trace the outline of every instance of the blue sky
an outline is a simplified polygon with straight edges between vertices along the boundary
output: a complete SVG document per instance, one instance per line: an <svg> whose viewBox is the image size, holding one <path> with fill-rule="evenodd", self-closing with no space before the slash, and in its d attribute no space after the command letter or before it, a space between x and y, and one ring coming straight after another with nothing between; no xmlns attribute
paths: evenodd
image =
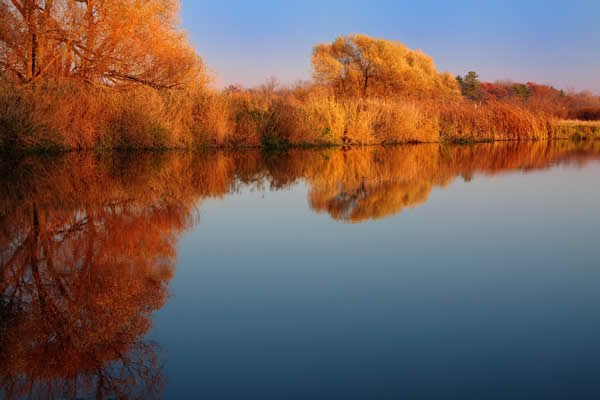
<svg viewBox="0 0 600 400"><path fill-rule="evenodd" d="M563 89L589 89L600 95L600 0L578 1L509 1L376 1L283 1L259 0L250 2L226 0L211 2L183 0L181 12L183 24L196 48L217 76L217 87L236 82L251 86L264 82L267 77L274 75L283 83L310 78L310 53L314 44L333 40L339 34L362 33L377 37L398 40L412 48L419 48L433 57L439 70L463 74L471 70L478 71L482 80L491 81L502 79L547 83Z"/></svg>

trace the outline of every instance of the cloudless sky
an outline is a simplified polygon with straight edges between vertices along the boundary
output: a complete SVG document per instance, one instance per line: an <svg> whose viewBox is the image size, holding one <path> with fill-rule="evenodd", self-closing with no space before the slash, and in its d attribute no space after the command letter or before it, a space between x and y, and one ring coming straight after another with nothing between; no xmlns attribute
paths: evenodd
<svg viewBox="0 0 600 400"><path fill-rule="evenodd" d="M311 78L310 57L312 46L317 43L331 41L340 34L362 33L387 39L399 40L411 48L418 48L432 56L439 70L462 75L471 70L477 71L483 81L507 79L551 84L562 89L589 89L600 95L600 0L468 1L350 1L332 0L280 1L270 0L241 1L223 0L211 1L183 0L181 12L183 26L189 33L193 44L215 74L217 87L239 82L247 86L260 84L273 74L284 84Z"/></svg>

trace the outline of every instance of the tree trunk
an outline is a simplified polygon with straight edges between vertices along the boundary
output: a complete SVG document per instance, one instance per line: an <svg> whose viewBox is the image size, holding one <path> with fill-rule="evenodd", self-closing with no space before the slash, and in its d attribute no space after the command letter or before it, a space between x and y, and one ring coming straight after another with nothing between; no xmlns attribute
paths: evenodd
<svg viewBox="0 0 600 400"><path fill-rule="evenodd" d="M31 79L35 78L36 74L36 67L38 52L38 45L37 36L34 32L32 35L31 44Z"/></svg>

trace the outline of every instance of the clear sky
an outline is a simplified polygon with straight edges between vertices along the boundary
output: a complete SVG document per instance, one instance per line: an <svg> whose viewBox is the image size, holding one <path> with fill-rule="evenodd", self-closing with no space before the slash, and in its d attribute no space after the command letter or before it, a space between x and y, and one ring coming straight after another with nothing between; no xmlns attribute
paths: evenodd
<svg viewBox="0 0 600 400"><path fill-rule="evenodd" d="M311 78L310 57L312 46L317 43L330 41L340 34L357 33L401 41L411 48L419 48L432 56L439 70L461 75L471 70L478 72L483 81L507 79L551 84L562 89L589 89L600 95L600 0L529 1L525 0L434 1L418 0L412 2L375 0L359 1L324 0L288 1L263 0L245 1L221 0L213 1L183 0L181 14L184 28L189 32L192 42L217 77L216 83L219 88L232 82L252 86L264 82L267 77L274 75L283 83Z"/></svg>

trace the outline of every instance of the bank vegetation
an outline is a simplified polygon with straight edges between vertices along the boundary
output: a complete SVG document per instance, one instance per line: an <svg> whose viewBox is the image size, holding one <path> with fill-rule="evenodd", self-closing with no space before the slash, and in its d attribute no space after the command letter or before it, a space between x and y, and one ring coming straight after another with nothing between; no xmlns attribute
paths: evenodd
<svg viewBox="0 0 600 400"><path fill-rule="evenodd" d="M598 126L556 123L561 119L595 119L600 115L600 100L589 93L565 93L544 85L503 83L489 84L480 82L473 72L462 78L438 72L431 57L397 42L356 34L340 36L332 42L315 45L312 52L313 81L282 87L273 78L257 88L230 86L220 91L212 87L204 61L196 52L179 26L179 2L175 0L149 0L141 6L134 0L81 1L67 0L0 0L0 148L9 151L88 149L150 149L220 147L276 147L302 145L355 145L436 142L463 142L565 138L584 139L600 137Z"/></svg>

